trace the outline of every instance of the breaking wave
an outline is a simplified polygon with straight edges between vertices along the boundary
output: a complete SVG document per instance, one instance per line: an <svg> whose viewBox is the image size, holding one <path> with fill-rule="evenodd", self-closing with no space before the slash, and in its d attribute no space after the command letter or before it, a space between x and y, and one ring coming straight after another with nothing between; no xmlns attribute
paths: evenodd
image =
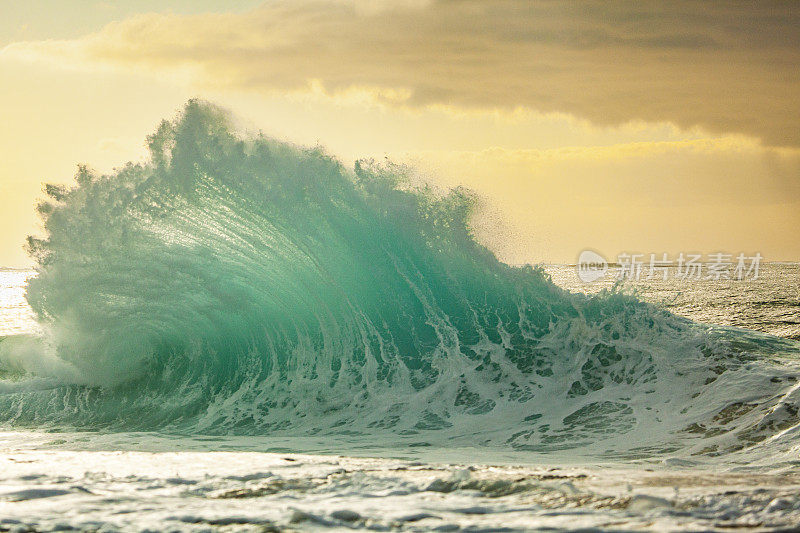
<svg viewBox="0 0 800 533"><path fill-rule="evenodd" d="M27 243L39 275L29 283L27 298L40 323L42 335L8 337L0 343L0 420L8 425L245 434L391 436L392 442L423 446L451 443L546 451L583 446L628 455L680 450L698 454L722 454L797 430L797 342L749 332L695 324L615 290L590 297L557 288L539 268L506 266L475 240L469 226L477 198L464 188L443 193L410 184L403 167L360 161L350 170L323 151L233 133L225 113L209 104L192 100L174 121L164 121L148 141L151 157L147 163L130 164L106 176L81 167L74 187L45 186L49 200L38 205L47 235Z"/></svg>

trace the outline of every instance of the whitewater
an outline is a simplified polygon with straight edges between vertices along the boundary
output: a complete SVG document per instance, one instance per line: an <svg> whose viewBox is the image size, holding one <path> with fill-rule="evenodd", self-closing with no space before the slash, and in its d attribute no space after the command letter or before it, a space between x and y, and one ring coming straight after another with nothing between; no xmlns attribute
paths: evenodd
<svg viewBox="0 0 800 533"><path fill-rule="evenodd" d="M38 205L45 233L26 244L37 266L12 284L26 299L3 308L4 334L0 341L0 529L245 530L293 529L528 530L539 528L670 529L788 528L800 523L800 418L800 342L794 329L797 313L796 268L773 267L769 294L790 295L779 303L785 320L776 328L758 327L768 314L745 296L740 306L753 312L731 326L710 324L718 294L692 301L686 310L613 286L587 294L552 282L566 271L504 264L476 239L470 226L480 199L464 188L445 191L419 184L404 166L360 160L350 169L324 151L236 132L224 110L194 100L147 139L150 158L101 175L81 166L74 186L46 185L47 198ZM742 293L737 285L728 285L727 299Z"/></svg>

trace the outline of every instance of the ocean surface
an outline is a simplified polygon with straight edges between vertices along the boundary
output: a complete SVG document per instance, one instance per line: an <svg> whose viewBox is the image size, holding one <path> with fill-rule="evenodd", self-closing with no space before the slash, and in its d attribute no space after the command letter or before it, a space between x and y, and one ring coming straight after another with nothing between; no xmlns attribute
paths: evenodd
<svg viewBox="0 0 800 533"><path fill-rule="evenodd" d="M800 264L763 263L758 280L675 280L581 283L573 266L508 266L475 240L469 226L477 199L467 190L443 191L412 185L404 168L362 160L351 170L322 151L234 133L225 114L209 105L191 101L180 115L148 137L151 159L101 176L81 166L74 187L46 186L47 200L38 205L45 234L26 243L36 266L32 271L0 270L0 530L253 531L290 530L528 531L537 529L780 530L800 524Z"/></svg>

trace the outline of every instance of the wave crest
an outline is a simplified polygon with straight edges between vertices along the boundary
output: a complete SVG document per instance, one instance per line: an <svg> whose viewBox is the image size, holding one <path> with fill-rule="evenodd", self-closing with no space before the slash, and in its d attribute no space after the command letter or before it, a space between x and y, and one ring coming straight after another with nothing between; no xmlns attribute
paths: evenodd
<svg viewBox="0 0 800 533"><path fill-rule="evenodd" d="M730 408L725 380L746 384L747 396L766 386L747 422L722 432L746 433L758 424L755 413L773 410L783 389L773 379L790 371L785 365L742 370L760 354L798 353L796 344L759 336L747 348L732 348L716 336L741 338L741 334L698 326L622 293L608 292L591 298L558 289L539 268L506 266L474 239L469 224L478 199L460 187L442 195L429 187L412 187L402 166L361 161L351 171L319 148L301 148L262 137L248 138L235 134L225 113L210 104L191 100L175 121L164 121L149 139L150 162L130 164L107 176L80 167L74 187L46 186L49 200L39 205L47 237L29 239L28 248L38 265L38 276L29 283L27 298L44 328L37 349L55 366L28 365L27 372L60 376L63 384L47 390L12 391L0 396L0 412L16 424L80 424L131 429L169 428L205 432L339 434L367 435L387 432L418 445L445 440L543 450L594 444L636 431L638 449L695 439L691 424L708 429L716 414ZM714 449L734 449L742 439L733 438ZM6 365L15 350L4 341Z"/></svg>

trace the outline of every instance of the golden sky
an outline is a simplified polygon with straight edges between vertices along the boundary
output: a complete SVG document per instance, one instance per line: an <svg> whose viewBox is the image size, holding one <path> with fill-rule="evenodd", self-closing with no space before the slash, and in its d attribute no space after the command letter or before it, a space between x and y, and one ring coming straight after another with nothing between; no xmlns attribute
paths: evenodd
<svg viewBox="0 0 800 533"><path fill-rule="evenodd" d="M346 161L371 156L412 163L423 178L444 185L467 184L485 199L476 232L501 258L511 262L571 262L587 247L613 258L620 252L760 252L768 260L800 260L800 5L793 2L707 2L425 1L310 0L228 1L47 2L1 3L0 49L0 265L23 266L28 263L21 246L26 235L37 230L33 207L43 182L69 182L78 162L106 170L144 156L144 137L192 96L204 97L234 111L243 128L306 144L320 143Z"/></svg>

